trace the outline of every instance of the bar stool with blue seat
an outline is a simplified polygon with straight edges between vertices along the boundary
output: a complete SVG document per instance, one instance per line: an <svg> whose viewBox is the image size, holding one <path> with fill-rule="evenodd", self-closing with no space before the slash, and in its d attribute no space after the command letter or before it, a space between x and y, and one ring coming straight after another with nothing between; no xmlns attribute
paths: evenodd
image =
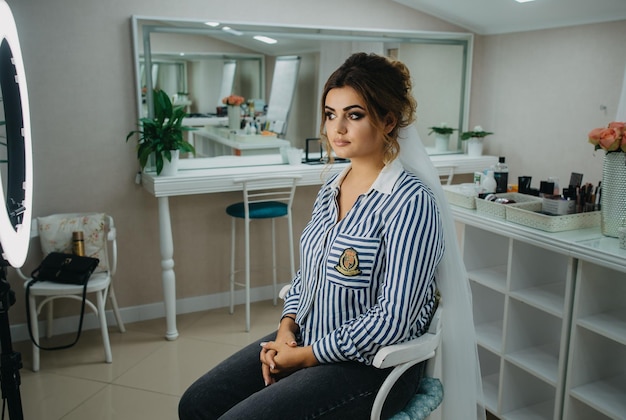
<svg viewBox="0 0 626 420"><path fill-rule="evenodd" d="M274 296L274 304L276 304L277 290L277 269L275 219L282 218L287 219L290 269L291 280L295 275L294 247L292 213L292 206L297 182L301 176L288 176L272 175L274 176L238 179L234 181L243 185L243 201L227 206L226 213L232 217L231 230L231 256L230 279L230 314L234 313L234 302L235 286L243 286L245 290L246 332L250 330L250 221L256 219L271 219L272 225L272 260ZM236 246L236 229L237 219L243 219L245 235L245 282L241 283L235 281L236 269L235 264L236 258L235 254Z"/></svg>

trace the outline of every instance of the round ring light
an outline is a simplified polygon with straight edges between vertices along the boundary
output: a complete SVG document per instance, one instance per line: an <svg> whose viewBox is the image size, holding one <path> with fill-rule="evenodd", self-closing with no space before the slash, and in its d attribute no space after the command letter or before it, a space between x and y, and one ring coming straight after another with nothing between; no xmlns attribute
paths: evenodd
<svg viewBox="0 0 626 420"><path fill-rule="evenodd" d="M32 149L28 95L23 61L15 22L9 6L4 0L0 0L0 83L4 117L0 117L0 124L4 124L6 138L0 140L0 148L6 148L6 159L3 155L0 167L0 240L2 255L12 267L21 267L25 261L29 246L32 212Z"/></svg>

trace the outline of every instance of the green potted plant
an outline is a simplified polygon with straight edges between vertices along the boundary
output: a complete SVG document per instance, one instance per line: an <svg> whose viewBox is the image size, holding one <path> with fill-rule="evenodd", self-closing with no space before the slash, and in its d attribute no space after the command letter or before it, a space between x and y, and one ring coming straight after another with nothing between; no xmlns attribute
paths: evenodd
<svg viewBox="0 0 626 420"><path fill-rule="evenodd" d="M493 134L492 132L485 131L481 126L477 125L473 129L472 131L461 132L461 141L469 140L467 148L468 155L473 156L478 156L482 155L483 143L483 139L487 136Z"/></svg>
<svg viewBox="0 0 626 420"><path fill-rule="evenodd" d="M195 147L184 138L184 132L195 130L195 128L181 125L186 114L183 106L173 107L168 94L162 90L155 89L153 94L154 114L153 118L140 118L139 123L140 129L129 132L126 138L127 142L133 135L138 134L137 155L141 168L145 168L151 155L154 155L157 175L161 174L166 160L170 163L181 152L189 152L195 155Z"/></svg>
<svg viewBox="0 0 626 420"><path fill-rule="evenodd" d="M438 126L429 127L430 131L428 135L435 133L435 147L436 151L447 151L448 149L450 137L453 132L458 129L450 127L444 121Z"/></svg>

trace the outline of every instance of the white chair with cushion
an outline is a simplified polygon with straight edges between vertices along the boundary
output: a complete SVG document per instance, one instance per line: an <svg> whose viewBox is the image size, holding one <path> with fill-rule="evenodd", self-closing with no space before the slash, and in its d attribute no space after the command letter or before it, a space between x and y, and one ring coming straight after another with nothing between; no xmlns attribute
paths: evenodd
<svg viewBox="0 0 626 420"><path fill-rule="evenodd" d="M292 206L297 182L301 176L273 176L269 177L241 179L233 181L242 184L243 190L243 201L227 206L226 213L232 217L231 232L230 302L230 313L234 313L234 302L235 286L243 286L245 290L246 330L250 331L250 221L257 219L271 219L272 227L272 260L274 296L274 304L276 304L277 290L277 270L275 220L282 217L287 220L290 270L291 280L295 275L294 246L292 216ZM236 269L235 265L236 257L235 253L236 247L236 229L237 219L244 220L245 242L245 253L244 264L245 278L244 283L235 282Z"/></svg>
<svg viewBox="0 0 626 420"><path fill-rule="evenodd" d="M105 311L107 297L110 299L114 316L120 332L126 332L115 297L112 280L117 264L117 253L116 232L112 216L100 213L75 213L71 214L60 214L32 219L31 238L39 238L44 256L53 251L71 253L72 231L84 231L85 255L97 258L101 261L88 281L86 307L92 309L98 318L103 342L106 362L111 363L112 357ZM45 305L47 318L46 335L49 339L53 334L53 304L56 299L73 299L82 301L83 285L62 284L46 281L38 281L31 286L29 292L30 324L34 339L39 343L39 329L38 316ZM40 349L33 343L33 352L32 371L40 370ZM25 287L31 279L18 269L18 273L25 280ZM89 296L95 294L96 303L90 302Z"/></svg>
<svg viewBox="0 0 626 420"><path fill-rule="evenodd" d="M443 400L443 385L438 378L441 374L441 364L440 351L443 307L440 301L432 318L427 332L421 336L406 342L380 348L374 358L373 365L379 369L394 368L381 386L376 396L370 416L371 420L380 420L381 413L387 396L399 378L411 367L421 362L428 360L423 378L420 383L417 394L413 397L401 411L393 415L389 420L419 420L440 418L441 411L437 410ZM291 286L289 283L280 290L279 297L283 300Z"/></svg>
<svg viewBox="0 0 626 420"><path fill-rule="evenodd" d="M440 350L442 305L440 303L432 319L428 331L421 336L407 342L384 347L379 350L374 358L373 365L378 368L383 369L393 367L392 371L383 383L377 394L371 413L371 420L379 420L385 400L394 385L404 372L413 366L428 359L424 377L422 379L417 393L401 411L390 418L390 420L421 420L425 419L438 408L443 399L443 385L438 378L441 374L441 362L437 356Z"/></svg>

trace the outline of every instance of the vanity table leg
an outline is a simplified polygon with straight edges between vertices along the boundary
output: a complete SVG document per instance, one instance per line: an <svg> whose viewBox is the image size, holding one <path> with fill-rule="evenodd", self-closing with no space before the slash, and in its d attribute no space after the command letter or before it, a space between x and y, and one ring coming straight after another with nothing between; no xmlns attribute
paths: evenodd
<svg viewBox="0 0 626 420"><path fill-rule="evenodd" d="M175 278L173 254L173 240L169 204L168 197L158 197L159 217L160 247L161 254L162 279L167 330L165 336L167 340L176 340L178 336L178 332L176 326L176 291L175 287L176 283Z"/></svg>

